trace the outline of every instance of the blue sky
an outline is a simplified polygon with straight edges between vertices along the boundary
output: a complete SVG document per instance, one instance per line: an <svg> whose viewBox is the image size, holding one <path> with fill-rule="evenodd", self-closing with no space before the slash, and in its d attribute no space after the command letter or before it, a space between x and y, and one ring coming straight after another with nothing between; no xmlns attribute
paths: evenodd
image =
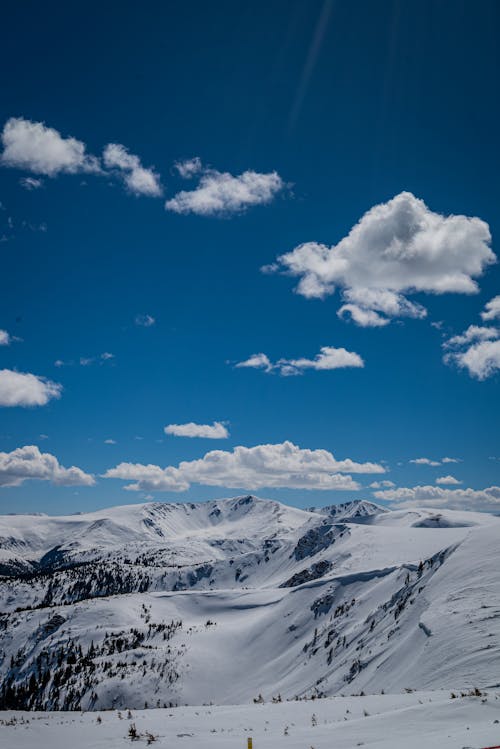
<svg viewBox="0 0 500 749"><path fill-rule="evenodd" d="M498 38L500 11L496 2L429 2L275 2L87 3L84 10L61 3L15 5L5 11L0 52L4 81L0 106L3 149L0 165L1 330L7 335L0 350L0 460L0 512L71 512L142 500L194 501L249 491L302 506L365 498L401 504L497 509L500 497L498 306L484 307L500 293L497 240L500 234L498 120L500 113ZM164 434L166 425L210 425L221 423L230 436L216 439ZM265 366L238 366L257 354L266 354ZM395 232L402 255L389 263ZM288 253L308 242L298 264ZM331 269L333 256L342 256L343 270ZM208 451L223 450L215 467ZM348 234L363 216L360 236ZM440 465L410 463L422 457ZM45 379L19 380L20 373ZM318 253L327 255L318 271Z"/></svg>

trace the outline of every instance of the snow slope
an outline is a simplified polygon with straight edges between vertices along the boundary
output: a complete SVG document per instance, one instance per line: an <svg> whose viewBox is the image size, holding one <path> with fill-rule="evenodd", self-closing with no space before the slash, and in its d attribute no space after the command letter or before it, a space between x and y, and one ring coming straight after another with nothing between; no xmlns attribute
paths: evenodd
<svg viewBox="0 0 500 749"><path fill-rule="evenodd" d="M254 749L308 749L351 749L359 745L369 749L475 749L497 746L500 739L500 696L498 692L489 692L480 696L451 699L449 693L416 692L411 694L340 697L303 702L221 707L192 707L135 711L128 718L126 712L78 713L3 713L0 725L0 743L10 749L36 749L40 747L84 749L115 749L133 746L147 746L147 734L154 737L151 746L193 749L247 749L247 737L252 737ZM127 735L132 724L141 738L132 743Z"/></svg>
<svg viewBox="0 0 500 749"><path fill-rule="evenodd" d="M386 511L366 501L305 511L248 496L197 504L154 503L113 508L89 514L57 518L42 516L7 516L0 518L0 540L4 576L0 582L0 670L2 707L41 709L97 709L153 706L249 703L260 695L265 699L398 691L405 689L460 689L495 686L500 680L500 590L499 557L500 519L488 514L432 510Z"/></svg>

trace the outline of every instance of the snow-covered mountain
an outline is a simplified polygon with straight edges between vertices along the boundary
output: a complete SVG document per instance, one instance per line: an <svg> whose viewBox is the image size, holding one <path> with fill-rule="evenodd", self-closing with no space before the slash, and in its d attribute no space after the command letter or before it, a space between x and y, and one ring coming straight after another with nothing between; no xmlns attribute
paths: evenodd
<svg viewBox="0 0 500 749"><path fill-rule="evenodd" d="M389 511L364 500L306 511L250 496L192 504L146 503L63 517L16 515L0 517L0 706L34 709L132 707L211 703L228 704L281 696L285 698L398 690L490 686L497 683L500 663L500 518L480 513L418 509Z"/></svg>

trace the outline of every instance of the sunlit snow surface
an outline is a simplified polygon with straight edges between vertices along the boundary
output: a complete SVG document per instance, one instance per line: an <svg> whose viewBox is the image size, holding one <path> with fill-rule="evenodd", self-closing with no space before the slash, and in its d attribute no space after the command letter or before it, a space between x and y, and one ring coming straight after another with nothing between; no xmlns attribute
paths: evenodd
<svg viewBox="0 0 500 749"><path fill-rule="evenodd" d="M489 514L421 509L388 512L367 503L305 511L249 496L198 504L154 503L113 508L94 513L57 518L42 516L5 516L0 519L0 560L6 575L0 582L0 680L12 678L15 684L27 683L33 674L37 682L37 695L49 709L76 707L94 710L212 704L217 723L204 722L194 709L147 713L136 720L151 721L152 732L176 737L192 719L196 736L177 739L183 746L243 746L244 727L254 727L261 746L318 747L355 746L352 736L370 746L393 746L386 725L396 732L415 730L419 746L482 746L452 731L500 718L496 696L446 702L451 690L496 689L500 682L500 519ZM279 695L285 700L323 695L379 694L384 689L385 697L366 697L366 712L355 731L344 721L346 705L342 700L267 704ZM92 741L100 741L109 729L117 741L102 746L122 746L127 726L103 712L103 725L94 725L95 714L82 718ZM60 677L55 698L52 681L58 669L66 669L66 656L75 645L88 655L91 670L73 668ZM33 723L47 731L46 746L59 746L48 734L70 715L55 715ZM406 689L447 690L446 695L421 698L424 706L412 695L400 695ZM440 737L455 736L451 744L423 742L422 732L433 729ZM267 713L279 723L271 741L264 730ZM28 741L33 727L1 728ZM321 710L321 719L310 737L309 716ZM333 727L323 721L343 721L335 726L337 744L328 743ZM68 739L66 732L77 724L63 724L56 730ZM281 738L284 725L294 723L289 737ZM261 694L266 706L251 704ZM237 741L226 739L232 725ZM351 699L353 707L359 706L364 697ZM47 681L40 685L41 672L46 671ZM500 742L491 734L490 746Z"/></svg>
<svg viewBox="0 0 500 749"><path fill-rule="evenodd" d="M133 711L129 719L126 712L72 713L1 713L0 717L6 722L17 721L15 725L0 725L0 744L11 749L92 749L147 746L147 732L156 737L151 746L181 749L247 749L247 738L252 736L254 749L352 749L358 746L374 749L475 749L497 745L500 737L500 694L490 690L485 696L450 699L450 694L442 692L419 692L408 694L329 698L306 702L218 707L210 706ZM134 723L140 738L132 743L127 736L130 724Z"/></svg>

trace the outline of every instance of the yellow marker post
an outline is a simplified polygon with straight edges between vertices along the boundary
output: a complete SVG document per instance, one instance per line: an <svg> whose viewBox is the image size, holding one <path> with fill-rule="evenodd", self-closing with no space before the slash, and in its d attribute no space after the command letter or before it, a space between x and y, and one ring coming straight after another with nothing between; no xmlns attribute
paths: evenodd
<svg viewBox="0 0 500 749"><path fill-rule="evenodd" d="M253 749L253 739L250 737L248 737L247 740L247 749Z"/></svg>

